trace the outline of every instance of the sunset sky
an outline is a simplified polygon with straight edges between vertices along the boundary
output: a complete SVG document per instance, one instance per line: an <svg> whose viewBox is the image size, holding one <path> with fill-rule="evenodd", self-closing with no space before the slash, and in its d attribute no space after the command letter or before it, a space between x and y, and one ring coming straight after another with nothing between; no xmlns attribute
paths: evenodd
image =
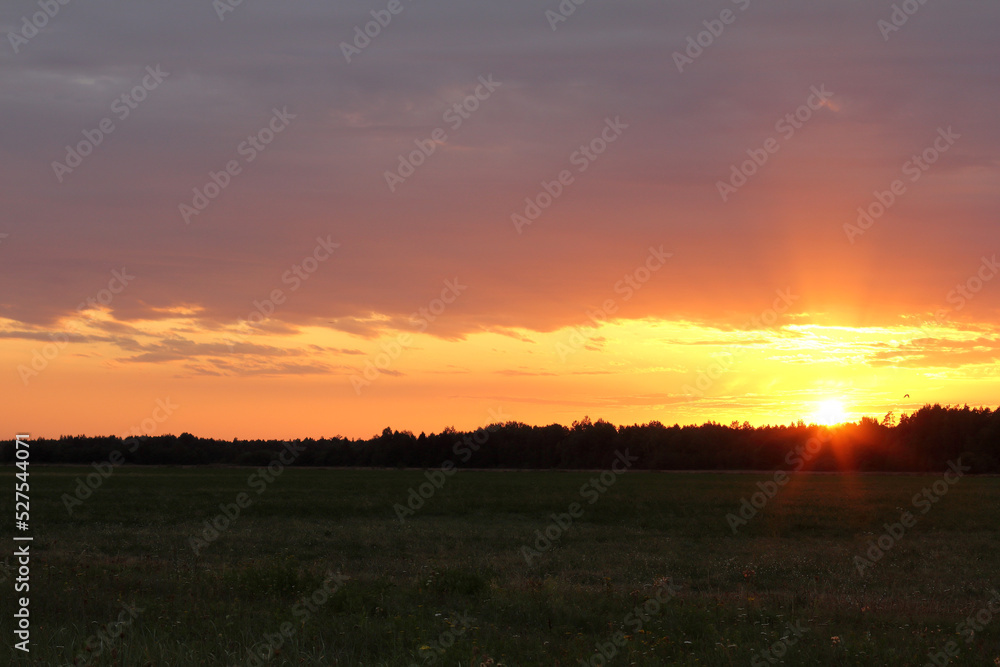
<svg viewBox="0 0 1000 667"><path fill-rule="evenodd" d="M912 16L886 2L723 0L678 3L589 0L564 17L558 3L379 0L347 3L185 0L159 3L69 2L42 23L37 2L14 0L0 7L0 195L0 432L43 436L189 432L208 438L371 436L386 426L415 432L475 428L500 418L535 424L604 418L616 423L781 422L815 418L827 401L842 406L845 418L911 411L926 403L998 406L1000 347L1000 123L1000 43L995 39L1000 6L992 1L906 3Z"/></svg>

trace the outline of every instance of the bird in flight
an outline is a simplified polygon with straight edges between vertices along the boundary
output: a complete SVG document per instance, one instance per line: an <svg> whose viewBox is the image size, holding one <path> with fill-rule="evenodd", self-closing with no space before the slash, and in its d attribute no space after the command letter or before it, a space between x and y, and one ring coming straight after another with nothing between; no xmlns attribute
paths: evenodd
<svg viewBox="0 0 1000 667"><path fill-rule="evenodd" d="M905 394L904 397L905 398L909 398L910 396L909 394Z"/></svg>

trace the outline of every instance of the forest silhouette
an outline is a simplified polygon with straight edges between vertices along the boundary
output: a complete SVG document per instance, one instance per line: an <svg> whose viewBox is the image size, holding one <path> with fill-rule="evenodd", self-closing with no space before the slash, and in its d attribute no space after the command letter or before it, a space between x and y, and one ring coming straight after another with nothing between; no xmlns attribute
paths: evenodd
<svg viewBox="0 0 1000 667"><path fill-rule="evenodd" d="M38 464L88 464L105 461L144 465L216 465L267 466L289 441L301 452L294 461L295 466L430 468L445 465L468 468L559 469L605 469L621 450L639 458L633 469L660 470L774 470L936 472L958 457L976 473L1000 473L1000 409L930 405L896 419L892 412L880 420L866 416L858 422L831 427L803 424L752 427L749 423L724 425L714 422L685 426L667 426L655 421L643 425L617 426L602 420L592 422L586 417L569 425L532 426L512 421L467 432L450 429L431 435L384 429L380 435L367 439L332 438L281 440L221 440L196 437L190 434L129 437L70 436L32 441L32 460ZM14 460L13 441L0 445L0 460L7 464ZM813 438L823 446L804 447Z"/></svg>

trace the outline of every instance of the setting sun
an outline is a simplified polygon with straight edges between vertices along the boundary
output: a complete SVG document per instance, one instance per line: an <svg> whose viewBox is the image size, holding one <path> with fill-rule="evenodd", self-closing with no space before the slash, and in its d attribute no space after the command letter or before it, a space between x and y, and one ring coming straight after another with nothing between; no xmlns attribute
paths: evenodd
<svg viewBox="0 0 1000 667"><path fill-rule="evenodd" d="M844 423L847 419L842 403L837 400L828 400L819 404L812 420L817 424L829 426Z"/></svg>
<svg viewBox="0 0 1000 667"><path fill-rule="evenodd" d="M34 437L133 432L151 436L182 433L231 440L380 436L385 428L428 435L449 428L475 430L501 418L528 425L572 424L587 416L617 424L832 424L867 418L890 422L927 405L996 406L1000 377L1000 264L994 259L995 210L1000 209L1000 91L980 63L1000 49L990 29L1000 3L922 10L899 34L878 8L828 1L783 10L784 4L724 0L719 4L760 18L727 24L699 3L625 2L606 26L602 11L583 2L502 2L502 10L454 12L446 2L411 19L365 3L129 3L129 18L84 45L70 35L90 34L92 14L24 15L7 1L1 12L16 57L0 68L6 88L20 92L0 109L18 149L0 147L0 427L9 436L29 427ZM198 76L192 77L182 53L146 63L146 48L186 43L190 26L225 18L219 40L199 40ZM857 68L817 47L850 42ZM767 85L729 86L749 72ZM958 105L957 85L980 104ZM240 59L238 73L212 49Z"/></svg>

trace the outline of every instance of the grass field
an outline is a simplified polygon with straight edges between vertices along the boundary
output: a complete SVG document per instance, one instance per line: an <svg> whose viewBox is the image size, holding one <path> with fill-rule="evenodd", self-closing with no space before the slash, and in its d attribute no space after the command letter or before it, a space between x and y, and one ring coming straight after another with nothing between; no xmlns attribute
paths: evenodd
<svg viewBox="0 0 1000 667"><path fill-rule="evenodd" d="M910 499L943 477L896 475L796 475L735 536L726 519L772 475L625 473L602 493L580 491L599 472L457 472L403 523L393 509L427 478L419 471L287 469L263 488L247 481L254 469L120 468L69 515L61 499L92 469L33 466L31 477L31 654L13 650L13 602L5 602L1 625L10 664L191 665L654 665L923 665L950 641L959 650L951 665L1000 665L1000 619L990 619L972 636L959 624L986 607L1000 583L1000 478L962 478L923 513ZM878 562L859 575L854 559L907 509L918 519ZM190 540L243 491L252 501L225 531L196 554ZM1 473L3 525L12 534L14 470ZM548 528L555 546L526 559L522 549ZM4 601L13 600L13 572L1 574ZM565 528L552 528L552 514L577 514ZM268 644L277 646L267 660L250 657Z"/></svg>

